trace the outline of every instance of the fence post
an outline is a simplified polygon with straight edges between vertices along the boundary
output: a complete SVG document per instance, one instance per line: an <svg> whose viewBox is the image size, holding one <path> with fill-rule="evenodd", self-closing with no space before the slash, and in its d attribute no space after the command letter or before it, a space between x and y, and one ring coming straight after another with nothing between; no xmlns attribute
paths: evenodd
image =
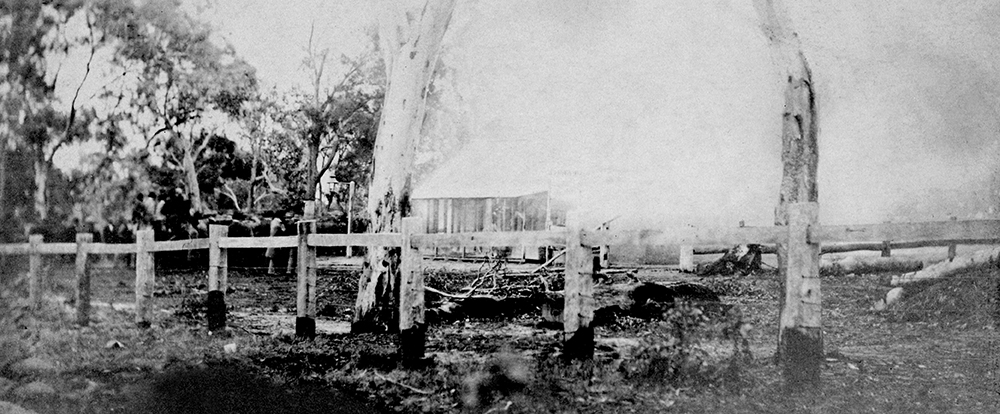
<svg viewBox="0 0 1000 414"><path fill-rule="evenodd" d="M228 236L228 226L212 224L209 228L209 252L208 293L206 310L208 327L210 331L224 329L226 325L226 311L225 294L227 286L227 250L220 248L220 238Z"/></svg>
<svg viewBox="0 0 1000 414"><path fill-rule="evenodd" d="M349 184L349 192L346 209L347 209L347 234L351 234L353 229L352 225L353 221L353 204L355 189L355 182L351 181ZM349 245L346 248L346 257L351 259L353 246Z"/></svg>
<svg viewBox="0 0 1000 414"><path fill-rule="evenodd" d="M786 389L805 389L819 386L821 361L823 357L823 347L821 325L821 299L819 269L819 244L810 240L810 227L818 225L818 204L813 202L787 204L788 230L787 257L781 270L785 279L785 299L780 318L779 349Z"/></svg>
<svg viewBox="0 0 1000 414"><path fill-rule="evenodd" d="M137 231L136 236L136 261L135 268L136 272L135 283L136 300L135 313L135 321L138 327L143 328L147 328L151 326L149 317L152 304L151 303L155 282L154 254L152 250L154 246L154 237L153 230L146 229Z"/></svg>
<svg viewBox="0 0 1000 414"><path fill-rule="evenodd" d="M92 243L94 236L90 233L78 233L76 236L76 265L75 270L76 282L76 314L77 324L81 326L85 326L89 325L89 320L91 296L91 290L90 275L88 265L88 244Z"/></svg>
<svg viewBox="0 0 1000 414"><path fill-rule="evenodd" d="M297 223L298 242L297 301L296 336L308 338L314 338L316 333L316 325L315 321L316 311L316 248L307 244L308 235L316 232L316 220L305 220Z"/></svg>
<svg viewBox="0 0 1000 414"><path fill-rule="evenodd" d="M891 257L891 241L887 240L882 242L881 257Z"/></svg>
<svg viewBox="0 0 1000 414"><path fill-rule="evenodd" d="M681 245L679 248L679 265L680 271L685 272L695 272L694 255L694 247L690 245Z"/></svg>
<svg viewBox="0 0 1000 414"><path fill-rule="evenodd" d="M599 248L599 269L608 269L610 266L609 254L610 246L608 245L601 245Z"/></svg>
<svg viewBox="0 0 1000 414"><path fill-rule="evenodd" d="M957 245L955 244L949 244L948 249L947 255L949 262L953 261L957 254ZM957 221L957 216L953 216L949 219L952 221Z"/></svg>
<svg viewBox="0 0 1000 414"><path fill-rule="evenodd" d="M407 367L412 367L416 365L424 358L425 350L426 325L424 315L424 277L422 269L422 259L418 247L412 243L411 238L413 234L421 233L422 222L420 217L405 217L402 222L402 244L400 262L401 280L400 284L399 335L399 351L403 365Z"/></svg>
<svg viewBox="0 0 1000 414"><path fill-rule="evenodd" d="M564 327L564 346L563 355L568 359L592 359L594 351L594 332L590 324L593 318L594 305L593 290L593 276L592 247L583 244L582 237L583 230L577 222L567 226L568 231L566 253L563 323Z"/></svg>
<svg viewBox="0 0 1000 414"><path fill-rule="evenodd" d="M288 248L289 254L287 263L285 273L292 273L296 268L296 258L297 248Z"/></svg>
<svg viewBox="0 0 1000 414"><path fill-rule="evenodd" d="M33 306L37 308L41 305L44 288L44 284L42 272L42 257L39 251L39 247L44 241L43 235L38 234L31 234L29 238L30 253L29 254L29 298Z"/></svg>

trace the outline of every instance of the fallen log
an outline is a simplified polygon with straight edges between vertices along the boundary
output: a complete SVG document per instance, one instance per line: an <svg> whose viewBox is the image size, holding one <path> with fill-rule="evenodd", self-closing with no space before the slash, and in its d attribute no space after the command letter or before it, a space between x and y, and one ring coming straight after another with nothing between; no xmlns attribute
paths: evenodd
<svg viewBox="0 0 1000 414"><path fill-rule="evenodd" d="M923 280L930 280L945 277L960 271L990 264L995 264L1000 262L1000 247L993 247L995 248L981 250L969 255L956 257L951 260L941 262L927 267L919 271L906 273L892 278L891 285L896 286L915 282Z"/></svg>
<svg viewBox="0 0 1000 414"><path fill-rule="evenodd" d="M886 297L877 301L873 304L873 310L882 311L900 300L904 292L903 285L919 281L932 280L946 277L965 270L987 265L1000 265L1000 247L977 251L971 255L958 257L929 266L921 270L892 277L890 284L896 287L887 292Z"/></svg>
<svg viewBox="0 0 1000 414"><path fill-rule="evenodd" d="M911 258L899 257L855 256L849 256L836 260L822 260L819 272L823 275L829 275L864 274L890 272L911 272L923 269L923 263L919 260Z"/></svg>

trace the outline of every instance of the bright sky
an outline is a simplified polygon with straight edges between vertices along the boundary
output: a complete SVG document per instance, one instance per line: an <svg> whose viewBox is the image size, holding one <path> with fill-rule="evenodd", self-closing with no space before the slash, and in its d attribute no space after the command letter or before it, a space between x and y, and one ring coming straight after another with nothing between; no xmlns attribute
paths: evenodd
<svg viewBox="0 0 1000 414"><path fill-rule="evenodd" d="M622 214L621 224L733 224L742 219L751 225L770 225L778 191L782 89L750 0L598 0L562 2L543 0L459 1L445 44L445 62L454 69L455 85L475 139L516 141L510 145L531 145L551 155L551 176L539 178L571 184L559 191L582 205L594 219ZM814 73L819 100L821 219L828 223L881 221L896 217L909 204L931 203L927 195L938 196L936 215L909 219L943 219L986 190L967 186L997 173L1000 157L1000 2L989 0L950 2L935 0L849 0L800 2L788 0L795 29L799 32ZM357 53L367 39L363 32L375 22L370 1L271 1L207 0L212 6L202 14L255 67L264 83L285 90L309 81L301 66L311 25L315 24L317 39L335 55Z"/></svg>

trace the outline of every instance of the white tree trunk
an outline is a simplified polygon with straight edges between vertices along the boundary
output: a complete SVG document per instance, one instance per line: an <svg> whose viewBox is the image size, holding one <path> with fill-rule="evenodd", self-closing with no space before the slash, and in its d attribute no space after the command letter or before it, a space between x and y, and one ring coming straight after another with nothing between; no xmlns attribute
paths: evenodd
<svg viewBox="0 0 1000 414"><path fill-rule="evenodd" d="M426 109L425 100L427 88L435 68L441 43L452 16L455 0L426 0L422 8L403 8L399 3L388 1L384 3L380 31L388 82L374 152L374 167L369 193L368 211L371 218L370 232L400 232L402 218L408 215L410 207L409 197L414 156ZM360 281L352 331L395 330L398 311L393 302L398 292L399 266L399 248L373 248L369 247Z"/></svg>
<svg viewBox="0 0 1000 414"><path fill-rule="evenodd" d="M47 217L47 202L46 198L47 176L48 169L43 157L37 157L34 163L34 182L35 186L34 195L34 205L38 218L39 222L44 221Z"/></svg>
<svg viewBox="0 0 1000 414"><path fill-rule="evenodd" d="M181 137L180 140L184 146L182 162L185 175L185 180L187 183L187 189L191 203L191 208L196 212L202 212L203 208L199 183L198 182L197 169L195 163L195 159L193 144L189 139ZM209 139L207 136L205 139Z"/></svg>

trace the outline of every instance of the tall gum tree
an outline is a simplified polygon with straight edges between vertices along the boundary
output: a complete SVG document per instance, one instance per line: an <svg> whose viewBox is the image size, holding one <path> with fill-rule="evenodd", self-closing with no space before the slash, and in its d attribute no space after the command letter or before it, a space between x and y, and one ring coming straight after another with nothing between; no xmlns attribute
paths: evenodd
<svg viewBox="0 0 1000 414"><path fill-rule="evenodd" d="M18 0L0 3L0 15L7 17L0 20L0 73L3 77L0 81L0 216L9 211L6 192L7 176L7 151L19 146L27 148L32 155L34 176L33 207L37 221L47 219L49 204L47 195L48 180L54 155L62 146L87 137L87 126L92 118L92 111L79 110L77 103L81 87L88 77L96 46L89 8L82 2L69 0L50 2L39 2ZM89 47L89 57L86 61L84 74L72 97L68 114L54 106L57 102L56 87L64 59L72 47ZM85 19L89 34L79 39L72 39L64 32L69 20L75 17Z"/></svg>
<svg viewBox="0 0 1000 414"><path fill-rule="evenodd" d="M411 180L415 153L426 111L426 96L444 35L450 23L456 0L426 0L422 2L384 1L380 3L381 10L379 35L386 68L387 87L375 143L373 174L369 189L368 211L371 221L370 232L400 232L402 219L410 213ZM397 329L398 310L393 306L398 295L400 271L400 248L369 247L359 282L359 289L352 327L352 332L391 331Z"/></svg>
<svg viewBox="0 0 1000 414"><path fill-rule="evenodd" d="M135 78L134 90L126 91L120 87L106 91L106 98L118 97L118 102L125 104L123 116L144 136L147 148L159 149L167 164L178 171L187 188L193 209L200 212L203 208L202 195L198 181L197 165L206 153L210 140L197 138L207 136L205 118L213 113L237 116L243 103L252 97L257 87L255 70L238 56L230 45L218 46L211 40L211 27L194 19L184 12L179 0L134 3L127 1L109 0L95 3L102 11L98 24L115 43L114 62ZM179 149L179 158L164 149L171 145Z"/></svg>
<svg viewBox="0 0 1000 414"><path fill-rule="evenodd" d="M811 70L802 49L797 33L793 30L788 12L781 0L754 0L754 6L760 20L762 29L785 83L784 108L782 119L782 151L783 173L775 222L779 226L789 225L786 206L791 203L818 201L817 175L818 157L818 125L816 101ZM791 334L785 330L786 323L779 332L776 359L784 364L791 355L789 344L793 341L800 344L805 340L806 346L797 350L822 350L822 334L817 328ZM786 274L780 274L781 286L780 303L782 320L793 316L787 314L784 297ZM786 272L787 245L778 245L779 268Z"/></svg>

